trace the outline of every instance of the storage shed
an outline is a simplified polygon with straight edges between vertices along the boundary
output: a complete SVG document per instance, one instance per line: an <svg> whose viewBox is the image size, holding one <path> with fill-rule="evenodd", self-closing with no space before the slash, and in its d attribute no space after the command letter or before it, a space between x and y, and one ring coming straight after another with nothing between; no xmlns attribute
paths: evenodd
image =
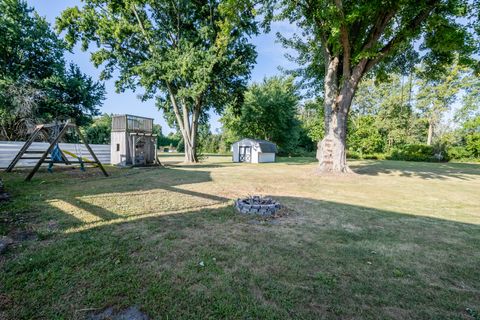
<svg viewBox="0 0 480 320"><path fill-rule="evenodd" d="M128 115L114 115L112 118L111 143L111 164L126 166L132 165L136 166L157 164L156 145L157 135L153 133L153 119L138 116Z"/></svg>
<svg viewBox="0 0 480 320"><path fill-rule="evenodd" d="M276 156L277 148L276 144L268 141L255 139L250 139L246 138L248 139L243 139L232 144L231 151L234 153L232 158L233 162L247 162L254 163L275 162Z"/></svg>

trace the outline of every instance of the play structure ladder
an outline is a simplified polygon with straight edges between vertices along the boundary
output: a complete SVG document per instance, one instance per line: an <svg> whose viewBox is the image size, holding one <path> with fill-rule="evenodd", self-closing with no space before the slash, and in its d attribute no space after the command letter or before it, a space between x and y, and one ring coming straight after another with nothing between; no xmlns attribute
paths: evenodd
<svg viewBox="0 0 480 320"><path fill-rule="evenodd" d="M83 135L77 126L67 121L63 126L59 133L54 137L46 151L28 151L28 149L42 130L50 127L57 126L57 124L47 125L37 125L34 131L30 137L25 143L7 168L5 172L11 172L20 159L34 159L38 161L32 170L28 175L25 180L30 181L42 164L46 161L48 163L63 163L67 165L74 163L94 163L99 167L105 176L108 176L108 174L85 139ZM68 128L73 128L94 160L95 161L87 161L80 159L77 161L70 161L60 149L61 161L56 161L48 156L66 132ZM23 156L26 154L43 154L39 157L35 157Z"/></svg>

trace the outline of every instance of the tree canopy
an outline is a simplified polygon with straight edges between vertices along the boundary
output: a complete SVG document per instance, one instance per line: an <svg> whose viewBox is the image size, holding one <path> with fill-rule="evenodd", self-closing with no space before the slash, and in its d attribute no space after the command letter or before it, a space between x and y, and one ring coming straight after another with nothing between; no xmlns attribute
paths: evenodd
<svg viewBox="0 0 480 320"><path fill-rule="evenodd" d="M55 120L73 119L80 125L87 123L93 115L97 114L105 93L103 85L83 74L78 67L73 64L67 66L64 59L65 44L54 33L47 22L32 9L28 7L25 1L17 0L0 0L0 44L0 110L0 136L7 140L24 139L29 129L38 122L49 122Z"/></svg>
<svg viewBox="0 0 480 320"><path fill-rule="evenodd" d="M111 140L112 116L108 114L104 114L94 118L91 124L82 128L83 133L89 143L96 144L110 144Z"/></svg>
<svg viewBox="0 0 480 320"><path fill-rule="evenodd" d="M65 38L70 47L79 41L86 51L91 43L97 44L97 50L92 53L92 60L97 67L102 66L102 79L116 78L116 85L119 92L128 89L135 90L140 86L144 90L141 95L143 99L155 98L159 108L163 110L169 123L173 124L181 131L186 148L186 162L196 161L196 146L199 119L207 117L207 110L212 109L220 112L227 102L231 104L241 103L243 92L256 56L253 45L248 43L248 37L257 33L257 25L254 19L255 11L250 1L219 1L211 0L193 1L185 0L177 1L139 0L123 1L103 0L86 0L83 6L67 9L57 20L58 31L65 31Z"/></svg>

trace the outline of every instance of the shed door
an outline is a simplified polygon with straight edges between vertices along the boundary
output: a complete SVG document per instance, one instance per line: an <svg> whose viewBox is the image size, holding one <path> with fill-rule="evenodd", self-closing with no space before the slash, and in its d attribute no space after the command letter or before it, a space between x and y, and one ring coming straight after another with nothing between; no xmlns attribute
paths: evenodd
<svg viewBox="0 0 480 320"><path fill-rule="evenodd" d="M240 146L239 149L239 162L251 162L251 146Z"/></svg>

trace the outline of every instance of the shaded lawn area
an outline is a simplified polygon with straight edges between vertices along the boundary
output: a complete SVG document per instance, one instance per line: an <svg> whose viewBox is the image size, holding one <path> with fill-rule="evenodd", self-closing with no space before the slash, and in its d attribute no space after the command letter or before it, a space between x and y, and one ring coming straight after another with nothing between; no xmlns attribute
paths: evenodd
<svg viewBox="0 0 480 320"><path fill-rule="evenodd" d="M161 157L167 168L120 169L108 168L112 176L106 179L95 169L88 169L86 175L76 170L57 170L53 175L42 171L31 183L23 182L25 171L1 175L14 199L9 203L0 205L0 232L17 240L0 259L0 319L83 319L94 309L137 307L153 319L253 318L272 319L359 319L477 319L480 306L480 165L420 163L389 161L358 161L350 163L358 175L349 177L318 177L313 174L315 163L307 158L281 158L274 164L233 164L229 157L209 156L199 165L181 165L181 157L165 155ZM233 199L253 194L271 195L293 211L289 216L268 222L237 215L232 208Z"/></svg>

